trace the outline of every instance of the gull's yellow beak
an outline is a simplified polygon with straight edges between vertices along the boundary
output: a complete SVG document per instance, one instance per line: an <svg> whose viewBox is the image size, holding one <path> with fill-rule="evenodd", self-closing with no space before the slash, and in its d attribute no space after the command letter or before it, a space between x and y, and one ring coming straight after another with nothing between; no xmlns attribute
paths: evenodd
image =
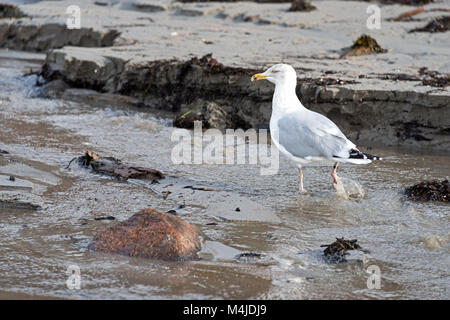
<svg viewBox="0 0 450 320"><path fill-rule="evenodd" d="M251 81L253 82L254 81L263 80L261 79L266 79L267 77L268 76L261 74L263 73L259 73L257 74L256 74L251 77Z"/></svg>

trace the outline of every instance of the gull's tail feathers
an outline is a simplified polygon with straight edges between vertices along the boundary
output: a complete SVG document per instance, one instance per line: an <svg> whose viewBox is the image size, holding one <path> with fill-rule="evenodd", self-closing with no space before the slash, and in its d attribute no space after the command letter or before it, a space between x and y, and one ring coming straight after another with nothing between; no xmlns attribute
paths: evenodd
<svg viewBox="0 0 450 320"><path fill-rule="evenodd" d="M372 162L372 160L382 160L382 158L380 157L365 153L362 152L356 149L350 149L348 158L333 156L332 160L339 162L351 163L358 164L367 164Z"/></svg>

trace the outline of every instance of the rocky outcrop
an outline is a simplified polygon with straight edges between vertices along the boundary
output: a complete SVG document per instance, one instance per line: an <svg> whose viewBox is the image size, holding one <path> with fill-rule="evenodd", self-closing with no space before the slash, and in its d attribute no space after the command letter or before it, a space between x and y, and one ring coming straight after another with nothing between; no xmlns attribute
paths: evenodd
<svg viewBox="0 0 450 320"><path fill-rule="evenodd" d="M96 31L91 28L70 29L64 24L52 23L40 25L31 23L23 24L18 23L12 20L0 24L0 47L9 48L13 48L16 50L22 50L40 52L47 52L49 49L60 48L68 45L86 47L100 47L111 46L114 40L119 36L119 32L115 30Z"/></svg>
<svg viewBox="0 0 450 320"><path fill-rule="evenodd" d="M144 209L126 220L114 226L96 234L89 246L89 250L99 251L107 253L126 255L128 256L164 260L191 260L197 258L197 253L201 248L203 237L201 233L198 229L176 216L166 213L161 213L152 209Z"/></svg>

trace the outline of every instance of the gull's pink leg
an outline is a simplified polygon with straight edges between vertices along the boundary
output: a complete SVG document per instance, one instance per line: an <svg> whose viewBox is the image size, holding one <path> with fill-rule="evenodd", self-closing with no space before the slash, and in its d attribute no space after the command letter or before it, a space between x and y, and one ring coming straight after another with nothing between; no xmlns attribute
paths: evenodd
<svg viewBox="0 0 450 320"><path fill-rule="evenodd" d="M299 184L300 192L304 193L302 192L304 192L303 183L303 176L302 169L300 166L299 171Z"/></svg>
<svg viewBox="0 0 450 320"><path fill-rule="evenodd" d="M338 162L336 162L333 167L333 169L331 175L333 179L334 184L335 184L339 183L337 181L337 173L336 171L338 166Z"/></svg>

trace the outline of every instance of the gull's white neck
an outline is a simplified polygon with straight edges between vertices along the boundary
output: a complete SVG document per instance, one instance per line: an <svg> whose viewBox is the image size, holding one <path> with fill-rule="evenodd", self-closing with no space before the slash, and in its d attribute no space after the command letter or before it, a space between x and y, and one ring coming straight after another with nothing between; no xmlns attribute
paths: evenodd
<svg viewBox="0 0 450 320"><path fill-rule="evenodd" d="M272 117L276 117L287 112L291 110L300 109L305 109L299 100L296 94L296 78L294 79L286 79L282 82L276 83L273 97L272 106Z"/></svg>

